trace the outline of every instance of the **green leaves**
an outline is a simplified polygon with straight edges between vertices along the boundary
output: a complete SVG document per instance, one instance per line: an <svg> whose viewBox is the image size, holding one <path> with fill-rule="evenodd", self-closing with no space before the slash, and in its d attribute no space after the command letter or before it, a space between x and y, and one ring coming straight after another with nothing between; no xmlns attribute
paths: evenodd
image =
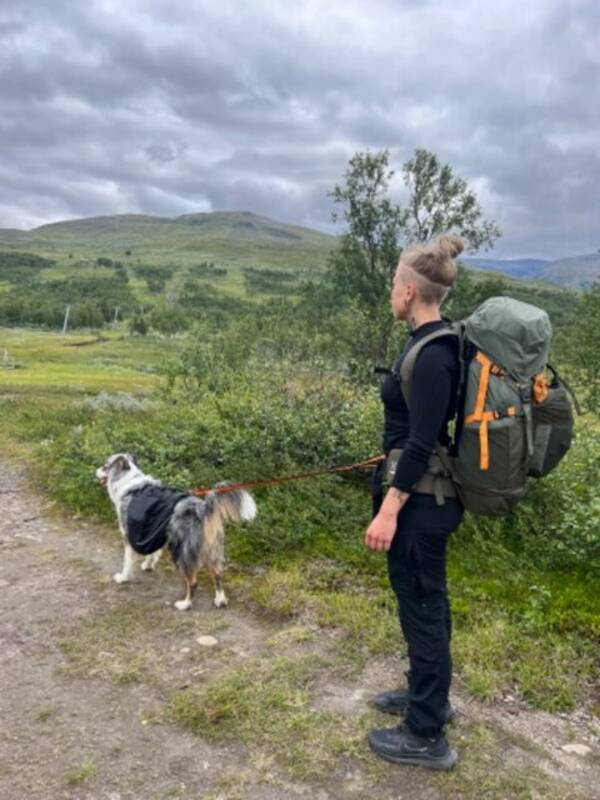
<svg viewBox="0 0 600 800"><path fill-rule="evenodd" d="M394 173L389 167L389 152L385 150L379 153L359 152L354 155L345 174L345 185L336 185L330 195L336 203L345 206L342 217L348 224L349 238L358 245L366 260L366 269L372 280L385 275L389 283L397 263L399 252L398 241L406 223L406 212L388 198L389 183ZM338 221L339 215L335 210L332 215L334 221Z"/></svg>
<svg viewBox="0 0 600 800"><path fill-rule="evenodd" d="M483 246L488 250L502 233L494 221L484 219L482 210L473 191L469 189L466 181L455 174L449 164L442 165L434 153L422 148L416 150L413 158L406 161L403 167L404 182L410 194L406 232L409 241L414 242L426 243L434 237L448 231L459 233L467 242L471 251L475 252Z"/></svg>
<svg viewBox="0 0 600 800"><path fill-rule="evenodd" d="M600 281L594 284L583 296L578 306L577 317L573 330L569 349L578 382L581 388L581 395L588 409L596 415L600 414Z"/></svg>
<svg viewBox="0 0 600 800"><path fill-rule="evenodd" d="M356 309L356 317L362 317L349 344L353 374L366 383L371 379L373 365L384 362L393 323L389 301L391 284L403 245L409 243L426 243L436 235L452 230L465 238L472 251L491 246L501 234L496 222L485 220L474 192L468 188L467 182L455 174L448 164L442 165L435 154L424 149L417 149L412 159L407 160L403 166L403 178L409 193L409 203L404 209L389 197L390 182L395 174L389 165L389 150L384 150L378 153L358 152L351 158L342 184L334 186L330 194L337 207L332 214L333 221L343 220L348 227L329 259L328 275L342 301ZM464 308L466 303L455 301L454 305Z"/></svg>

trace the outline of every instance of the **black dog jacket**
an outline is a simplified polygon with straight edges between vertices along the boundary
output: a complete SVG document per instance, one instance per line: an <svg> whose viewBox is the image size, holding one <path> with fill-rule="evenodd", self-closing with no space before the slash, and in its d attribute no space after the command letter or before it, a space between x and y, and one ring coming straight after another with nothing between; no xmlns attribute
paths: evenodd
<svg viewBox="0 0 600 800"><path fill-rule="evenodd" d="M127 530L129 543L136 552L142 555L149 555L160 549L167 543L167 528L176 504L189 495L176 489L150 484L133 491L131 499L127 509Z"/></svg>

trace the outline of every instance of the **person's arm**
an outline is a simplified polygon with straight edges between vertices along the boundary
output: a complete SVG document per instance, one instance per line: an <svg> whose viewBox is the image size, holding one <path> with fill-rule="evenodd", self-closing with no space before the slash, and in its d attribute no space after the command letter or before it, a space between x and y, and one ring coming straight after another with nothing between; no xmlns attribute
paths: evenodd
<svg viewBox="0 0 600 800"><path fill-rule="evenodd" d="M405 493L410 493L426 471L431 456L435 451L438 436L446 420L452 392L456 358L446 343L434 342L423 349L416 362L414 370L411 395L409 419L409 436L397 465L391 486Z"/></svg>
<svg viewBox="0 0 600 800"><path fill-rule="evenodd" d="M411 396L409 438L397 466L392 483L378 513L369 526L365 535L365 544L371 549L379 551L389 551L396 529L398 516L414 487L426 470L430 456L434 452L437 437L446 418L452 390L453 364L447 347L441 348L432 344L422 351L415 365Z"/></svg>

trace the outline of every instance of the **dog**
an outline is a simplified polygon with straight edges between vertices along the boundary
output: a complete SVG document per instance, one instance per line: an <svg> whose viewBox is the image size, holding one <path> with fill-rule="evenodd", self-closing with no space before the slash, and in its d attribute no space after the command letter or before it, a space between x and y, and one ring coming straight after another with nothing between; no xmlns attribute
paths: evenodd
<svg viewBox="0 0 600 800"><path fill-rule="evenodd" d="M215 589L214 605L219 608L227 605L228 601L222 586L221 578L224 566L224 524L228 521L252 521L257 514L256 504L251 494L241 489L219 493L212 490L204 500L163 486L161 482L142 472L133 456L128 453L117 453L109 457L105 464L96 470L96 477L107 489L109 496L115 507L120 531L124 540L124 559L121 571L112 576L120 584L130 581L133 576L136 554L145 554L141 567L143 571L154 570L160 558L163 546L167 547L174 563L183 576L186 593L184 598L175 602L175 607L182 612L191 608L199 570L203 565L212 577ZM215 489L228 484L216 484Z"/></svg>

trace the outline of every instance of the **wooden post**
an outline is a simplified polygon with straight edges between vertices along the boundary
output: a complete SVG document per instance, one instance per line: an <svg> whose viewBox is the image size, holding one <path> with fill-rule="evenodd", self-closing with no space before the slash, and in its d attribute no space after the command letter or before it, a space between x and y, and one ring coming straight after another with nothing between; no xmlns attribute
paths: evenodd
<svg viewBox="0 0 600 800"><path fill-rule="evenodd" d="M62 331L61 335L64 336L65 335L67 331L70 312L70 304L67 304L66 309L65 316L63 324Z"/></svg>

